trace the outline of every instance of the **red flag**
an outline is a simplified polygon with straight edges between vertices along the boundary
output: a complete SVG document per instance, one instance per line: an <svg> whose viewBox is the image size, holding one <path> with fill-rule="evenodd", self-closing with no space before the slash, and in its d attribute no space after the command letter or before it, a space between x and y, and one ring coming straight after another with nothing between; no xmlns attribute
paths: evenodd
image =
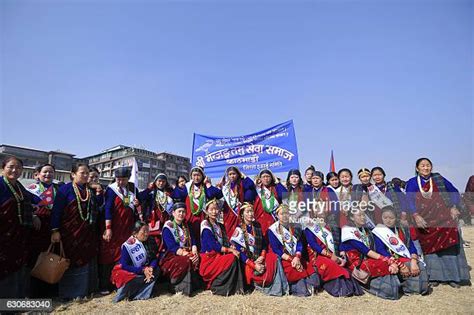
<svg viewBox="0 0 474 315"><path fill-rule="evenodd" d="M335 164L334 160L333 151L331 150L330 168L329 169L330 172L336 172Z"/></svg>

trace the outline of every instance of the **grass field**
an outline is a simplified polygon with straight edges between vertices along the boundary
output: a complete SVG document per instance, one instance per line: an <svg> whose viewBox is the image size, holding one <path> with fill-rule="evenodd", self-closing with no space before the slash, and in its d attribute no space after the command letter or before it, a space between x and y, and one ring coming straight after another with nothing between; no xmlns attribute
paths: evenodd
<svg viewBox="0 0 474 315"><path fill-rule="evenodd" d="M203 314L212 312L239 313L249 314L254 313L284 313L288 314L346 313L409 313L413 314L448 313L469 313L474 314L474 287L463 287L456 289L446 285L440 285L428 296L405 296L397 301L386 301L368 294L359 297L341 298L335 298L323 292L312 297L300 298L291 296L279 297L269 297L256 292L249 295L225 297L215 296L208 291L204 291L190 298L177 294L169 294L164 290L160 290L160 295L152 299L145 301L120 302L116 304L112 303L112 295L57 306L54 312L83 313L146 314L156 313L165 314ZM465 227L463 231L465 239L474 243L474 227ZM468 261L471 267L474 263L474 248L465 248Z"/></svg>

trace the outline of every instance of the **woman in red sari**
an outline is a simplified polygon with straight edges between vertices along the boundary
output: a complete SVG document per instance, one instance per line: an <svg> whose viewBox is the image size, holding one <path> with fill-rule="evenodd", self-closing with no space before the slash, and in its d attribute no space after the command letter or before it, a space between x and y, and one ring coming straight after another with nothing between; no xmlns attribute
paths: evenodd
<svg viewBox="0 0 474 315"><path fill-rule="evenodd" d="M166 221L170 220L173 203L171 196L172 190L170 183L169 185L167 174L161 173L156 175L154 181L150 187L140 193L139 196L143 201L142 208L145 215L145 221L148 222L150 235L155 240L160 251L162 250L162 231Z"/></svg>
<svg viewBox="0 0 474 315"><path fill-rule="evenodd" d="M417 236L423 251L429 277L432 285L436 286L440 283L448 284L457 289L462 285L470 285L470 276L460 234L457 228L461 198L458 191L449 181L439 174L432 172L432 162L427 158L419 158L416 163L417 176L409 180L406 187L408 207L417 225Z"/></svg>
<svg viewBox="0 0 474 315"><path fill-rule="evenodd" d="M221 182L221 188L224 200L224 209L223 214L224 226L225 226L227 235L233 235L235 229L239 224L240 207L245 202L253 203L256 197L255 184L250 178L245 176L237 167L233 166L227 168L225 175Z"/></svg>
<svg viewBox="0 0 474 315"><path fill-rule="evenodd" d="M323 289L331 295L337 297L360 295L364 293L359 285L351 276L349 270L345 268L346 261L345 257L340 257L336 251L338 247L340 239L335 239L332 228L327 222L328 210L322 209L313 214L312 219L306 227L304 231L306 240L308 244L308 248L309 260L317 271L321 279Z"/></svg>
<svg viewBox="0 0 474 315"><path fill-rule="evenodd" d="M137 221L134 226L131 237L126 240L122 245L121 250L121 255L119 263L114 266L111 277L112 281L117 288L117 293L113 300L114 303L118 302L125 299L134 300L146 300L153 296L154 292L154 288L159 274L157 253L158 255L158 251L155 241L148 238L148 227L146 223L142 221Z"/></svg>
<svg viewBox="0 0 474 315"><path fill-rule="evenodd" d="M73 166L71 173L72 182L65 184L59 188L56 196L51 215L52 242L63 242L66 257L70 259L70 267L65 273L59 284L59 294L60 298L67 300L86 296L89 292L89 276L90 264L93 259L98 253L98 234L96 229L97 209L103 202L103 197L98 191L95 195L88 186L89 168L87 164L80 163Z"/></svg>
<svg viewBox="0 0 474 315"><path fill-rule="evenodd" d="M271 251L277 255L280 259L287 279L290 286L290 294L298 296L309 296L319 289L320 284L318 276L315 269L302 256L303 248L303 244L301 240L303 236L303 232L290 225L289 218L290 209L287 205L283 204L278 207L277 211L278 221L271 226L268 231L268 235Z"/></svg>
<svg viewBox="0 0 474 315"><path fill-rule="evenodd" d="M260 172L256 179L256 190L257 194L254 205L255 215L254 213L255 219L261 226L263 235L266 237L268 228L277 220L276 210L281 203L285 193L287 193L286 188L281 184L273 173L270 170L266 169Z"/></svg>
<svg viewBox="0 0 474 315"><path fill-rule="evenodd" d="M190 174L191 180L186 185L186 189L184 190L178 187L175 188L172 194L172 198L177 201L185 202L187 211L185 220L190 226L194 239L196 239L199 247L200 241L200 233L201 223L205 216L205 206L208 201L214 199L221 199L223 196L221 190L213 186L212 185L210 179L205 175L204 170L200 167L192 167Z"/></svg>
<svg viewBox="0 0 474 315"><path fill-rule="evenodd" d="M352 272L356 268L368 273L369 279L367 283L362 287L370 293L384 299L396 300L400 298L400 292L401 284L397 276L399 271L398 262L393 258L382 254L376 251L376 244L371 230L365 227L367 217L365 213L357 208L353 208L349 213L349 224L344 226L342 230L340 250L346 253L349 268Z"/></svg>
<svg viewBox="0 0 474 315"><path fill-rule="evenodd" d="M199 274L199 260L200 258L196 242L192 237L189 226L184 220L186 212L186 204L179 202L173 205L172 211L173 219L165 222L162 233L163 237L163 244L165 249L165 253L160 263L160 267L164 277L169 278L172 293L180 292L189 297L194 291L200 287L201 281Z"/></svg>
<svg viewBox="0 0 474 315"><path fill-rule="evenodd" d="M213 294L225 296L232 295L236 293L243 293L243 276L239 261L239 252L235 248L231 247L226 234L224 225L217 221L221 211L218 200L210 200L206 205L206 219L201 222L201 262L199 272L205 283L207 289L210 289Z"/></svg>
<svg viewBox="0 0 474 315"><path fill-rule="evenodd" d="M338 178L340 184L338 188L334 189L337 195L340 207L339 223L341 227L348 224L348 213L351 207L352 195L353 186L352 182L353 176L351 170L346 168L344 168L338 171Z"/></svg>
<svg viewBox="0 0 474 315"><path fill-rule="evenodd" d="M33 221L34 219L38 228L41 223L38 218L33 219L33 208L31 204L31 195L21 184L18 180L22 173L23 169L23 164L21 160L15 157L8 157L2 161L3 174L0 178L0 242L3 246L0 246L0 298L23 298L28 295L27 288L29 277L25 267L27 262L28 248Z"/></svg>
<svg viewBox="0 0 474 315"><path fill-rule="evenodd" d="M100 244L99 264L100 284L100 290L102 294L107 294L114 289L110 281L110 277L113 266L120 260L121 250L121 246L130 236L138 216L136 209L138 202L135 193L128 190L128 183L131 172L130 168L122 167L115 171L115 182L109 185L105 192L105 221L101 226L101 230L103 234Z"/></svg>
<svg viewBox="0 0 474 315"><path fill-rule="evenodd" d="M253 285L260 291L268 295L277 296L281 296L288 293L288 283L282 267L277 255L272 252L268 252L267 243L264 238L260 224L254 220L254 216L253 205L249 203L244 203L241 207L240 224L235 230L234 234L231 239L232 243L240 253L240 257L241 261L244 265L245 275L247 285Z"/></svg>

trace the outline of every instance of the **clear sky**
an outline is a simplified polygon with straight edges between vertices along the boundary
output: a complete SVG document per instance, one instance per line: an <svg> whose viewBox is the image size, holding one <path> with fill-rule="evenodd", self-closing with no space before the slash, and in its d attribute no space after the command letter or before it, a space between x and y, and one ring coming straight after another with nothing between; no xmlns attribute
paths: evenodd
<svg viewBox="0 0 474 315"><path fill-rule="evenodd" d="M383 166L389 178L397 176L407 179L413 175L415 160L421 156L431 157L435 168L463 190L470 175L474 173L473 152L473 65L474 23L473 2L456 0L434 1L180 1L130 1L94 0L82 1L0 0L1 92L0 142L49 150L59 149L84 157L118 144L141 146L154 151L167 151L191 157L192 133L231 136L251 133L290 119L294 119L301 169L311 163L326 173L329 166L330 150L334 149L336 168L349 167L355 172L361 167Z"/></svg>

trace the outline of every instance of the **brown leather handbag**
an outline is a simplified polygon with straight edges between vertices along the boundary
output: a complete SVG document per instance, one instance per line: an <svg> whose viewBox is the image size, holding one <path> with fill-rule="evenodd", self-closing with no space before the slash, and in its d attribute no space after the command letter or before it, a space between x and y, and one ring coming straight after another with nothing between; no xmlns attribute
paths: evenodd
<svg viewBox="0 0 474 315"><path fill-rule="evenodd" d="M62 242L59 242L60 248L60 254L58 255L53 252L52 251L54 244L52 242L46 252L41 252L38 258L34 267L31 272L31 276L39 279L47 283L52 284L58 283L61 279L65 271L69 268L70 264L70 260L66 258L64 253L63 246Z"/></svg>
<svg viewBox="0 0 474 315"><path fill-rule="evenodd" d="M368 283L370 278L370 274L368 272L361 269L360 268L363 262L364 258L364 256L362 255L360 255L360 260L358 266L355 267L352 272L352 277L358 281L363 284L367 284Z"/></svg>

